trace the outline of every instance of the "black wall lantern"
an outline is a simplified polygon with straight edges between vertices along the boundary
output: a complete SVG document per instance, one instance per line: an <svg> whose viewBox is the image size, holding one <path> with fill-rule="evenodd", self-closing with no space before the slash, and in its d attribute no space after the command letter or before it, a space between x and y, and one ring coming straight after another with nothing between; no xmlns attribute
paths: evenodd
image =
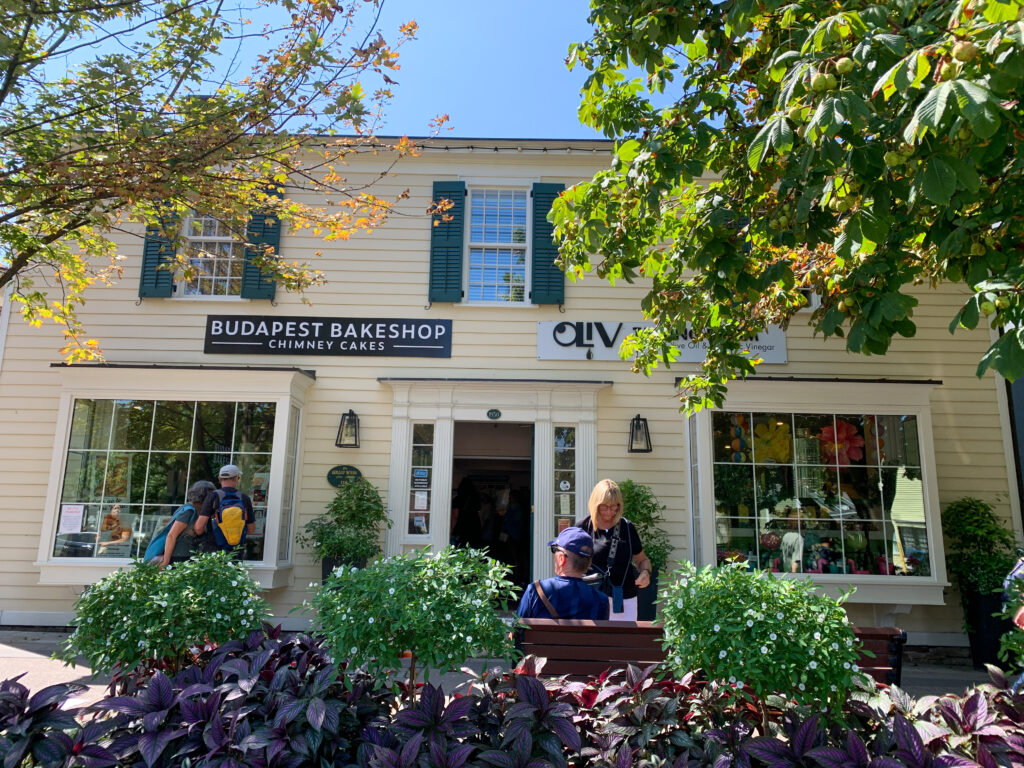
<svg viewBox="0 0 1024 768"><path fill-rule="evenodd" d="M359 448L359 420L357 414L349 408L348 412L342 415L336 442L336 447L351 448Z"/></svg>
<svg viewBox="0 0 1024 768"><path fill-rule="evenodd" d="M652 452L652 448L647 420L638 414L630 421L629 435L628 452L633 453L648 453Z"/></svg>

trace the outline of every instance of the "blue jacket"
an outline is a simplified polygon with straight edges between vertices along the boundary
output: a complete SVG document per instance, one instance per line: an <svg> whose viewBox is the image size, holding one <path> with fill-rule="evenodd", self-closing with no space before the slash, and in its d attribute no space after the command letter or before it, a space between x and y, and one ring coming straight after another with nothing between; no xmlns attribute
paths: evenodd
<svg viewBox="0 0 1024 768"><path fill-rule="evenodd" d="M546 596L557 612L560 619L578 619L607 620L609 616L609 598L579 578L573 577L556 576L540 582ZM535 588L535 583L530 583L527 588L516 611L519 618L553 618L541 600Z"/></svg>

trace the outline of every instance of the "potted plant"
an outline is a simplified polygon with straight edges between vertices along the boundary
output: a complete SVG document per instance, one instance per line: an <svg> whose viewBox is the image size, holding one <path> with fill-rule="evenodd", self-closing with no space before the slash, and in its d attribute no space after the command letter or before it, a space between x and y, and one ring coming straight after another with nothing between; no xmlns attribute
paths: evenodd
<svg viewBox="0 0 1024 768"><path fill-rule="evenodd" d="M315 559L321 562L323 580L339 565L349 565L362 568L371 559L381 554L380 539L381 526L391 527L381 495L375 486L364 478L343 481L329 505L325 513L308 522L298 536L299 543L311 549Z"/></svg>
<svg viewBox="0 0 1024 768"><path fill-rule="evenodd" d="M643 545L644 551L651 562L652 571L650 585L638 592L638 620L653 621L656 613L655 602L657 594L659 572L665 571L673 548L668 535L661 527L664 521L663 514L665 507L660 502L650 487L630 480L626 480L618 484L623 497L623 514L635 527Z"/></svg>
<svg viewBox="0 0 1024 768"><path fill-rule="evenodd" d="M960 592L965 628L969 639L973 665L979 669L986 663L997 664L1001 637L1012 628L1008 620L994 616L1002 610L1001 599L1002 582L1016 562L1015 542L1012 534L996 516L991 505L977 498L965 497L950 503L942 513L943 532L948 544L946 554L947 569Z"/></svg>

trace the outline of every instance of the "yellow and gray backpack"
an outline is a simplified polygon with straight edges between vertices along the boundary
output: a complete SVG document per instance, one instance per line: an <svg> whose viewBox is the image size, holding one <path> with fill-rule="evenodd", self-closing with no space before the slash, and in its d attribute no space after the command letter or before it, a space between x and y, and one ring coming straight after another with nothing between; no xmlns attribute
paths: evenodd
<svg viewBox="0 0 1024 768"><path fill-rule="evenodd" d="M212 519L214 538L218 547L226 551L231 551L245 543L247 526L244 501L240 492L234 488L225 488L217 491L219 502L215 513Z"/></svg>

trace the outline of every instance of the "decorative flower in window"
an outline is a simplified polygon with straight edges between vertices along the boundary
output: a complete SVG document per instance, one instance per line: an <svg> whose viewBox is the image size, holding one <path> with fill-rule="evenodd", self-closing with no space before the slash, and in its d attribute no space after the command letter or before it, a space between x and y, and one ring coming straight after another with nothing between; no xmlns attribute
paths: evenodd
<svg viewBox="0 0 1024 768"><path fill-rule="evenodd" d="M856 427L845 421L837 419L834 427L830 425L823 428L818 437L825 455L840 465L846 465L863 458L863 449L865 442Z"/></svg>
<svg viewBox="0 0 1024 768"><path fill-rule="evenodd" d="M789 424L772 421L758 424L755 428L754 445L754 458L759 463L786 463L790 461L792 456L792 436Z"/></svg>

